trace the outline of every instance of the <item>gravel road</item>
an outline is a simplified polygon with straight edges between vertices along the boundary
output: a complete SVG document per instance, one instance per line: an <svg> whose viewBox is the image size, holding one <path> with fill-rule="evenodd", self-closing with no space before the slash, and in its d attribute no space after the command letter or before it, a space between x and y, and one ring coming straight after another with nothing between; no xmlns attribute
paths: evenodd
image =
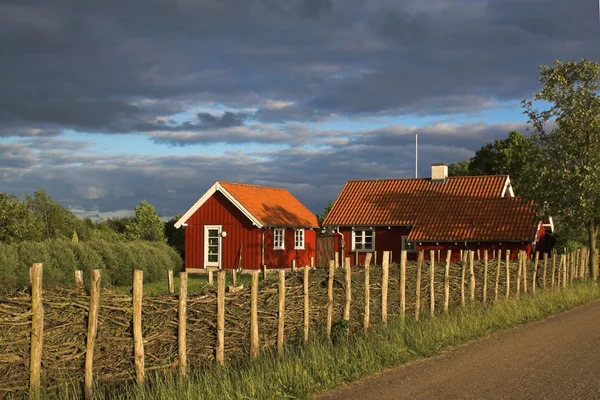
<svg viewBox="0 0 600 400"><path fill-rule="evenodd" d="M600 301L595 301L542 321L522 326L454 348L434 358L413 362L402 367L386 370L357 382L323 394L315 398L320 400L331 399L340 400L429 399L600 399Z"/></svg>

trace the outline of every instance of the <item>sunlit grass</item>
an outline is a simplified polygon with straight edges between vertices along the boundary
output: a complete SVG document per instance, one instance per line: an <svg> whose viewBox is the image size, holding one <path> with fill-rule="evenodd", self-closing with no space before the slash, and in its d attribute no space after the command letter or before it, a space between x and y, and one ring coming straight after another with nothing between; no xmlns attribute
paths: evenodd
<svg viewBox="0 0 600 400"><path fill-rule="evenodd" d="M334 344L322 337L315 337L308 346L287 346L284 358L279 358L274 352L265 352L256 360L231 363L222 368L216 366L202 371L195 371L186 379L173 374L150 374L143 388L133 385L117 388L97 388L95 398L141 399L306 399L315 394L386 368L397 366L416 359L434 355L447 348L509 328L525 323L540 320L600 297L600 290L597 284L587 282L575 283L571 288L541 292L534 296L523 296L520 301L515 300L503 301L485 306L477 303L451 311L448 315L439 315L434 318L424 317L418 323L411 318L402 321L397 317L391 319L387 329L381 327L374 329L367 334L352 335L348 338L340 334ZM60 397L65 398L68 394L62 393Z"/></svg>

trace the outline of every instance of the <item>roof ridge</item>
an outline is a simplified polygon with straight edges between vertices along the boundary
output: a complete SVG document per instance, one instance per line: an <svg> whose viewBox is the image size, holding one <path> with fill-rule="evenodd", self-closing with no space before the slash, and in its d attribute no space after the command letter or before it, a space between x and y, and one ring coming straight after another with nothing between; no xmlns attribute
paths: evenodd
<svg viewBox="0 0 600 400"><path fill-rule="evenodd" d="M346 182L365 182L386 181L398 181L407 180L414 181L421 180L430 181L432 177L424 177L422 178L382 178L360 179L349 180ZM464 179L468 178L470 179L477 178L496 177L501 178L505 178L509 176L508 174L502 174L498 175L477 175L455 176L450 176L446 179Z"/></svg>
<svg viewBox="0 0 600 400"><path fill-rule="evenodd" d="M284 188L268 186L252 184L226 181L218 181L220 185L221 184L230 184L235 185L252 187L279 190L289 191L288 190Z"/></svg>

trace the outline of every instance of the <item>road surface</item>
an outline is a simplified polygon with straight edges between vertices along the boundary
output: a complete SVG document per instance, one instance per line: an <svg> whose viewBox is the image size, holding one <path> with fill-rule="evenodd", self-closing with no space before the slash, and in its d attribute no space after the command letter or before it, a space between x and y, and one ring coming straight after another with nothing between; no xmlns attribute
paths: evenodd
<svg viewBox="0 0 600 400"><path fill-rule="evenodd" d="M439 399L600 399L600 301L597 300L546 320L522 326L454 348L436 357L411 363L404 366L385 371L346 386L325 393L315 398L321 400L332 400Z"/></svg>

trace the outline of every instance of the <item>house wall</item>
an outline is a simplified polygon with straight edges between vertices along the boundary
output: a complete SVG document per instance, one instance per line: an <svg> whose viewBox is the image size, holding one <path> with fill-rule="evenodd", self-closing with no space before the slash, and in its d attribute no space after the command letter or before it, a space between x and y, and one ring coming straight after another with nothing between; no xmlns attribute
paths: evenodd
<svg viewBox="0 0 600 400"><path fill-rule="evenodd" d="M451 249L451 260L455 262L460 260L460 251L480 250L480 255L483 259L483 250L488 249L488 258L492 258L494 251L502 250L504 260L506 250L510 249L511 252L510 259L517 259L519 250L525 250L529 258L532 253L532 243L528 242L479 242L481 243L471 242L466 243L462 242L440 242L439 244L433 243L423 243L417 246L417 251L407 253L407 260L416 260L418 251L424 250L424 259L429 261L430 255L430 250L434 250L436 259L438 256L437 251L440 250L440 256L442 260L446 260L446 250ZM401 256L401 237L409 234L411 228L407 227L375 227L375 249L372 263L381 264L383 251L391 251L391 263L399 263ZM344 235L345 247L345 257L350 257L351 265L363 265L367 252L356 252L352 251L352 229L349 227L344 227L339 230ZM335 251L339 253L340 263L342 263L341 239L340 235L336 233L334 243ZM542 252L543 247L543 243L538 242L536 250ZM543 239L543 232L539 235L538 240Z"/></svg>
<svg viewBox="0 0 600 400"><path fill-rule="evenodd" d="M399 263L401 254L401 240L402 236L407 235L410 231L410 227L374 227L375 233L375 248L372 263L381 264L383 251L391 251L391 262ZM345 247L344 256L341 253L341 238L339 234L335 233L335 248L339 255L341 264L344 257L346 257L350 257L351 265L363 265L367 252L361 251L352 251L352 228L348 227L341 227L340 232L344 235Z"/></svg>
<svg viewBox="0 0 600 400"><path fill-rule="evenodd" d="M291 268L292 264L292 260L296 260L296 267L311 266L311 257L316 261L317 246L316 231L313 229L304 228L305 244L304 249L295 249L295 228L286 228L284 236L284 245L285 249L282 250L274 249L274 229L265 229L265 263L268 268Z"/></svg>
<svg viewBox="0 0 600 400"><path fill-rule="evenodd" d="M204 225L221 225L227 236L221 239L221 267L225 269L237 268L240 254L240 246L242 250L242 269L259 269L261 264L261 230L255 226L232 204L220 192L216 192L190 217L185 228L185 268L204 268Z"/></svg>
<svg viewBox="0 0 600 400"><path fill-rule="evenodd" d="M483 242L479 243L469 242L465 245L464 241L456 244L453 242L442 242L437 245L434 243L424 243L421 245L417 245L417 252L423 250L425 260L430 260L430 250L434 250L436 261L438 257L437 251L440 250L440 257L442 261L446 260L447 250L451 250L451 261L455 262L460 261L461 250L463 251L473 250L475 253L475 260L477 260L477 250L479 250L481 259L483 259L483 251L487 249L489 260L494 256L494 250L497 258L498 250L502 250L502 259L506 260L506 251L510 249L510 259L513 260L517 258L520 250L525 250L529 258L532 252L532 246L530 242ZM417 253L414 253L407 258L415 260Z"/></svg>

